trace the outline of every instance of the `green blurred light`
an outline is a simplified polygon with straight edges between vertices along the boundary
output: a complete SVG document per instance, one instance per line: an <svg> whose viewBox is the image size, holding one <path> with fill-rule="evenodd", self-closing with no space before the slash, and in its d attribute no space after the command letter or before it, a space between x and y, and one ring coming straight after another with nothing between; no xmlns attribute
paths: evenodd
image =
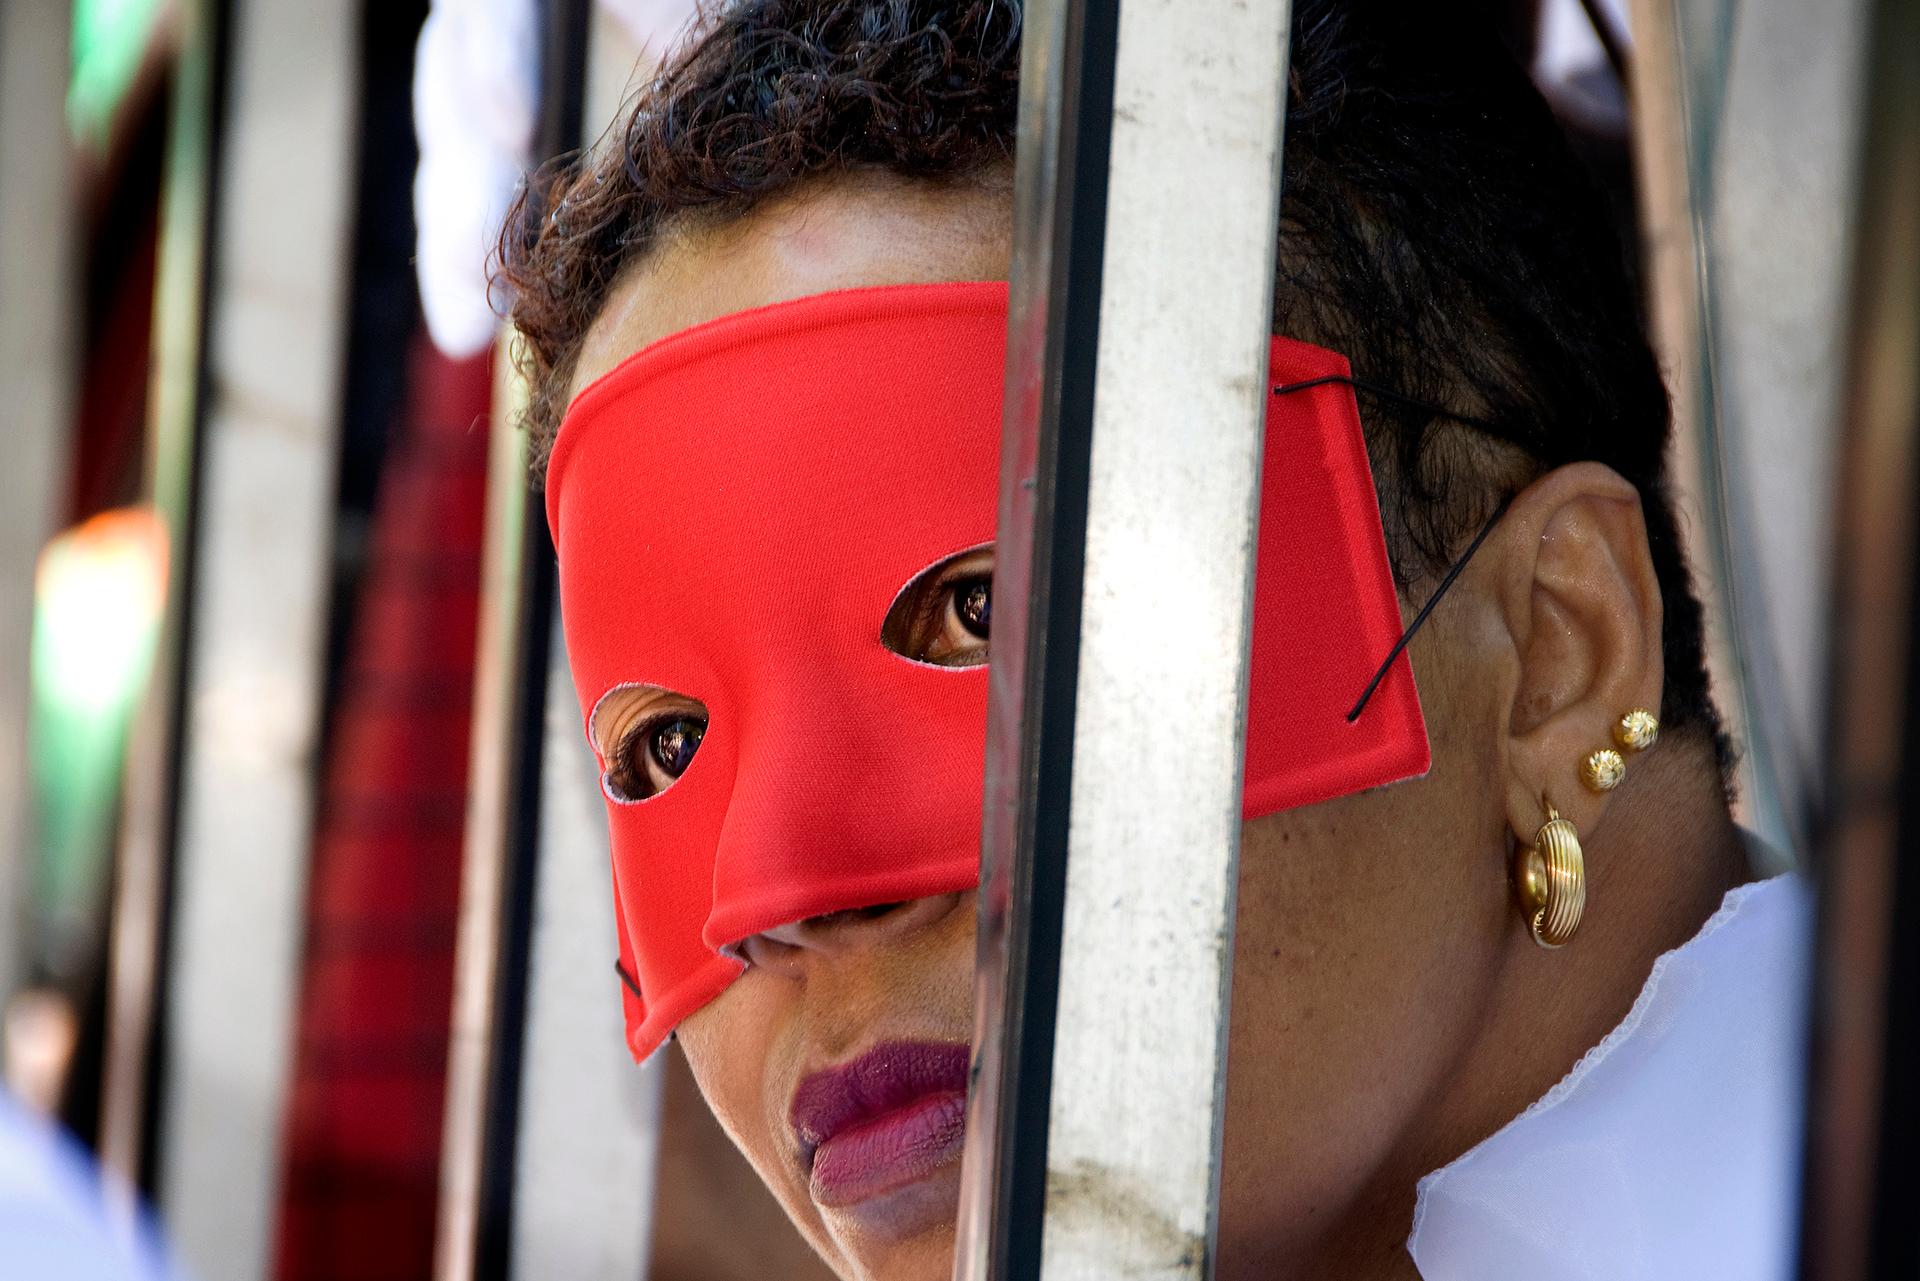
<svg viewBox="0 0 1920 1281"><path fill-rule="evenodd" d="M29 735L36 840L30 911L30 960L44 977L59 977L83 963L104 888L129 723L149 675L157 643L166 586L167 538L159 520L143 508L105 513L57 537L43 550L37 570L31 656L32 688Z"/></svg>
<svg viewBox="0 0 1920 1281"><path fill-rule="evenodd" d="M154 516L136 508L102 514L53 540L44 551L37 571L33 659L35 692L50 706L71 714L93 716L127 706L145 678L159 622L165 571L165 538Z"/></svg>
<svg viewBox="0 0 1920 1281"><path fill-rule="evenodd" d="M136 79L154 27L165 6L163 0L73 0L72 73L67 101L68 126L76 140L96 147L104 145L115 112Z"/></svg>

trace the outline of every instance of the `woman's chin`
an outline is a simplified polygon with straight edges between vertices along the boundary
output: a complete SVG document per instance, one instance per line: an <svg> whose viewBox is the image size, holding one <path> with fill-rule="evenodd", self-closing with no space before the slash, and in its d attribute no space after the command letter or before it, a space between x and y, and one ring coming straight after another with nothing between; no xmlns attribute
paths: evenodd
<svg viewBox="0 0 1920 1281"><path fill-rule="evenodd" d="M892 1281L933 1281L950 1276L959 1196L960 1163L955 1161L906 1184L850 1204L815 1207L844 1254L858 1262L863 1274Z"/></svg>

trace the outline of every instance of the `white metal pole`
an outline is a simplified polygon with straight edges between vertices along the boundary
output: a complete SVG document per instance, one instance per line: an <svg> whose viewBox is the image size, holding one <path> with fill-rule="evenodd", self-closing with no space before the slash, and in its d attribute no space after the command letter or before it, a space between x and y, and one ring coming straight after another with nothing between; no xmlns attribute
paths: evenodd
<svg viewBox="0 0 1920 1281"><path fill-rule="evenodd" d="M1211 1267L1239 827L1241 763L1290 5L1193 4L1190 0L1064 1L1030 8L1027 34L1000 546L1003 602L1032 605L1015 623L1011 666L999 619L990 723L976 1124L957 1277L1205 1278ZM1165 731L1169 709L1179 709L1183 750L1142 772L1139 753ZM1021 1176L1044 1143L1044 1185ZM1010 702L1029 724L1010 727Z"/></svg>
<svg viewBox="0 0 1920 1281"><path fill-rule="evenodd" d="M1269 343L1288 5L1216 5L1203 17L1181 0L1127 0L1120 12L1093 421L1068 858L1048 1158L1048 1198L1042 1275L1050 1279L1206 1276L1214 1218L1237 865L1247 662ZM1167 708L1181 708L1183 752L1141 778L1139 749L1165 730Z"/></svg>
<svg viewBox="0 0 1920 1281"><path fill-rule="evenodd" d="M1738 748L1734 815L1785 857L1804 846L1815 814L1810 794L1819 774L1830 582L1824 557L1835 515L1830 492L1838 461L1833 436L1811 427L1832 420L1839 402L1846 264L1854 232L1850 198L1860 161L1868 4L1853 0L1808 6L1789 0L1752 0L1729 29L1718 30L1713 6L1685 0L1632 0L1632 136L1650 329L1673 399L1672 465L1687 555L1706 608L1707 655L1715 699Z"/></svg>
<svg viewBox="0 0 1920 1281"><path fill-rule="evenodd" d="M160 1116L158 1198L181 1252L208 1281L251 1281L270 1272L301 949L322 699L357 147L354 138L360 46L357 5L258 0L233 11L224 146L215 188L217 237L207 268L207 380L198 522L184 661L186 684Z"/></svg>
<svg viewBox="0 0 1920 1281"><path fill-rule="evenodd" d="M462 860L434 1266L435 1281L469 1281L479 1269L482 1246L491 1082L498 1036L496 1010L503 923L509 892L508 838L513 797L515 673L520 667L524 523L539 516L529 500L524 435L513 428L513 416L523 402L524 384L508 360L496 359L489 441L486 517L468 774L468 798Z"/></svg>

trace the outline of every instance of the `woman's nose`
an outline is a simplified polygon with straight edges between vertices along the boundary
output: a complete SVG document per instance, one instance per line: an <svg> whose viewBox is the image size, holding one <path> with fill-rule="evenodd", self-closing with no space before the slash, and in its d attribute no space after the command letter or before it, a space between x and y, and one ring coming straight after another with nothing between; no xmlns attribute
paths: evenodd
<svg viewBox="0 0 1920 1281"><path fill-rule="evenodd" d="M812 959L886 946L931 928L955 911L963 896L957 893L827 913L778 926L746 939L740 946L746 961L757 966L805 965Z"/></svg>

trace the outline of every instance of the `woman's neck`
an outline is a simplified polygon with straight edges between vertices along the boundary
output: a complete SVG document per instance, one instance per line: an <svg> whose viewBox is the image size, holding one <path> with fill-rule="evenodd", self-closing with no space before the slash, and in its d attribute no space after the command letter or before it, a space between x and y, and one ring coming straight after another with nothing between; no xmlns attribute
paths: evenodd
<svg viewBox="0 0 1920 1281"><path fill-rule="evenodd" d="M1601 827L1582 836L1589 882L1587 914L1577 937L1563 950L1543 952L1519 929L1498 976L1492 1014L1417 1133L1409 1133L1365 1194L1353 1201L1339 1226L1322 1238L1326 1248L1295 1272L1300 1277L1338 1277L1346 1281L1402 1281L1419 1276L1404 1248L1414 1210L1416 1183L1497 1131L1544 1094L1628 1015L1658 957L1690 940L1719 907L1727 891L1753 878L1744 843L1726 808L1722 786L1704 743L1641 762L1630 792L1620 792Z"/></svg>

